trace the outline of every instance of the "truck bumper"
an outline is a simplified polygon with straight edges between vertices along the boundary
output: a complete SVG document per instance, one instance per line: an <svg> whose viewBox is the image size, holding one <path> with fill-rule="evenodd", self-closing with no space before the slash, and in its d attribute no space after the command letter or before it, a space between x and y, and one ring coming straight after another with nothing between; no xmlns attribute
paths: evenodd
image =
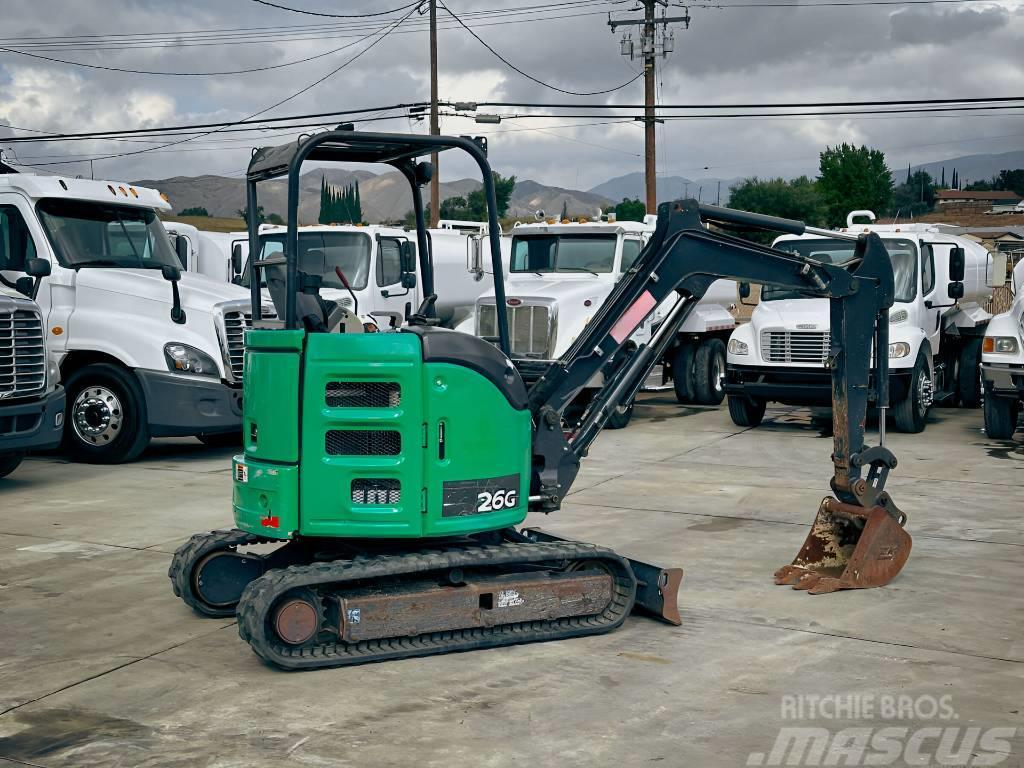
<svg viewBox="0 0 1024 768"><path fill-rule="evenodd" d="M175 374L170 372L136 369L136 373L145 395L150 433L155 437L192 436L202 434L218 434L241 430L242 400L242 390L230 387L220 381L205 377Z"/></svg>
<svg viewBox="0 0 1024 768"><path fill-rule="evenodd" d="M832 403L831 372L824 368L789 368L760 366L742 366L728 365L726 371L725 392L730 395L742 395L756 399L796 406L819 406L830 407ZM890 370L890 402L898 402L906 396L910 378L910 371Z"/></svg>
<svg viewBox="0 0 1024 768"><path fill-rule="evenodd" d="M43 400L34 400L18 403L0 404L0 454L20 453L32 450L44 450L56 448L62 441L65 406L65 390L59 386Z"/></svg>
<svg viewBox="0 0 1024 768"><path fill-rule="evenodd" d="M982 363L982 375L986 390L1002 396L1018 397L1024 400L1024 365L1004 364Z"/></svg>

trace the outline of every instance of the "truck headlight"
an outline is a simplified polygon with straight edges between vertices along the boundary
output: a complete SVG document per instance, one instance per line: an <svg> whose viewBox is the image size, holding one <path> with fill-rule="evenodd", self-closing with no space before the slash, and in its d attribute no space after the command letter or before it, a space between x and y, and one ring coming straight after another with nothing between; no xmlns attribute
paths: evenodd
<svg viewBox="0 0 1024 768"><path fill-rule="evenodd" d="M1019 351L1019 346L1016 338L1003 336L985 336L983 343L983 353L1015 354Z"/></svg>
<svg viewBox="0 0 1024 768"><path fill-rule="evenodd" d="M749 352L748 345L745 343L736 339L730 339L728 343L728 353L735 355L747 355Z"/></svg>
<svg viewBox="0 0 1024 768"><path fill-rule="evenodd" d="M208 376L219 376L219 371L213 359L196 348L181 343L170 343L164 346L164 354L169 370L176 372L189 373Z"/></svg>
<svg viewBox="0 0 1024 768"><path fill-rule="evenodd" d="M890 324L896 324L904 322L909 318L909 312L905 309L899 309L889 314L889 320Z"/></svg>
<svg viewBox="0 0 1024 768"><path fill-rule="evenodd" d="M910 355L911 349L910 345L905 342L895 342L889 344L888 355L889 359L899 359L904 358Z"/></svg>

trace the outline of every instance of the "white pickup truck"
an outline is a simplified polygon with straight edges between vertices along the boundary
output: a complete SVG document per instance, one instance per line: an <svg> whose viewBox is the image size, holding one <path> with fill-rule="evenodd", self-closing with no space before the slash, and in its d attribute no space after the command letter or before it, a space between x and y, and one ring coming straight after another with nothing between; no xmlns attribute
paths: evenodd
<svg viewBox="0 0 1024 768"><path fill-rule="evenodd" d="M376 225L364 226L327 224L298 227L298 246L300 259L305 253L322 251L327 268L322 277L321 298L331 301L382 328L399 326L422 303L422 280L415 252L415 234L399 228ZM444 326L452 327L470 314L476 298L487 285L482 276L466 270L467 254L475 236L454 228L428 230L433 262L435 291L438 297L434 310ZM283 253L286 234L286 227L263 225L259 228L260 259ZM245 288L249 286L249 268L246 264L241 281ZM346 288L335 268L341 271L348 283Z"/></svg>
<svg viewBox="0 0 1024 768"><path fill-rule="evenodd" d="M0 268L6 282L22 279L32 258L46 261L50 272L42 280L37 297L49 359L58 371L68 397L63 444L74 459L98 463L122 462L138 457L153 436L196 436L211 444L236 439L240 429L244 329L250 321L250 294L240 287L181 270L181 264L155 211L170 208L157 191L123 183L25 174L1 174L0 179L0 211L18 244Z"/></svg>
<svg viewBox="0 0 1024 768"><path fill-rule="evenodd" d="M525 376L529 378L530 360L547 361L558 358L568 349L626 271L630 269L654 230L654 216L645 222L578 222L518 224L503 239L503 251L509 267L505 283L511 350ZM679 401L718 405L724 397L725 343L735 322L727 307L735 302L736 286L733 281L717 280L683 324L673 345L666 351L660 384L672 380ZM491 288L477 298L475 313L457 329L489 338L496 336L495 292ZM638 344L647 341L670 307L659 307L632 337ZM632 402L616 411L607 424L614 429L628 425L633 409ZM604 384L595 380L592 390ZM479 269L479 260L470 267Z"/></svg>
<svg viewBox="0 0 1024 768"><path fill-rule="evenodd" d="M914 434L925 429L929 410L936 401L978 408L981 398L980 371L982 340L992 315L983 309L993 289L1005 281L1005 255L989 253L975 241L944 233L942 225L926 224L871 225L854 223L854 218L876 218L869 210L852 212L842 233L877 232L882 239L894 264L895 302L889 313L890 403L896 429ZM826 364L829 354L829 299L809 297L798 292L765 287L749 323L738 326L729 339L726 386L731 417L738 426L755 426L762 421L768 401L800 406L827 406L831 403L830 374ZM854 243L811 235L785 235L776 240L773 247L831 263L841 263L852 258Z"/></svg>
<svg viewBox="0 0 1024 768"><path fill-rule="evenodd" d="M1009 310L993 318L988 325L983 343L982 370L985 391L984 410L984 422L987 435L994 439L1011 439L1016 430L1024 397L1024 289L1024 260L1016 265L1013 274L1013 287L1015 298Z"/></svg>

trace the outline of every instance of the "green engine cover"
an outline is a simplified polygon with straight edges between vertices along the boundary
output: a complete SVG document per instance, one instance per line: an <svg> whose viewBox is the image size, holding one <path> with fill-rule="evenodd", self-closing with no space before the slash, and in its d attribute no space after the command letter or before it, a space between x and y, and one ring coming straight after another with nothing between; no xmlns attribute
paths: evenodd
<svg viewBox="0 0 1024 768"><path fill-rule="evenodd" d="M453 536L502 528L522 522L527 512L531 443L531 412L513 407L496 385L479 372L454 362L424 362L421 338L413 333L326 334L276 330L248 331L244 381L244 455L235 457L233 502L237 527L267 537L419 538Z"/></svg>

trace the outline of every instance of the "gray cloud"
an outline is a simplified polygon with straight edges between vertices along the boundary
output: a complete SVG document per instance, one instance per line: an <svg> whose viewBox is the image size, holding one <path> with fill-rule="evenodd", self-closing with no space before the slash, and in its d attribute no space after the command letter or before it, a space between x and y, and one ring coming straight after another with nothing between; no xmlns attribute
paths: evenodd
<svg viewBox="0 0 1024 768"><path fill-rule="evenodd" d="M691 30L676 29L676 53L660 64L659 93L662 103L721 103L929 98L1015 94L1024 78L1018 43L1024 30L1022 14L998 8L896 11L870 6L854 8L691 9ZM347 60L357 47L306 64L258 73L210 78L149 77L74 68L0 52L0 122L41 130L68 131L238 119L282 99ZM886 149L893 167L974 152L1007 151L1022 146L1018 116L976 114L949 116L670 121L659 129L659 171L689 176L786 175L816 172L818 151L825 145L854 140ZM552 117L546 121L511 120L494 127L454 117L442 120L446 133L490 133L492 163L503 172L567 187L590 187L610 177L642 169L642 131L634 124L562 128L577 121ZM317 19L279 12L242 0L161 2L142 0L118 3L115 17L107 0L5 0L5 37L265 27L304 24L322 28ZM623 58L603 12L577 18L475 27L478 34L525 71L554 84L577 90L595 90L628 80L640 66ZM267 115L282 115L422 100L428 96L427 38L423 32L397 33L327 81ZM442 99L629 104L642 101L641 82L610 95L575 99L540 87L509 70L460 28L440 32ZM60 57L129 68L188 71L237 69L289 61L337 48L350 38L65 53ZM242 172L252 145L289 139L238 140L232 134L217 134L162 151L96 162L96 174L116 178L156 178L173 175ZM155 145L95 143L18 145L19 157L116 153ZM441 168L445 179L473 174L471 165L450 157ZM367 125L383 130L424 131L426 126L403 119ZM493 0L451 0L455 12L499 7ZM87 163L60 167L65 174L88 172ZM313 0L294 0L296 5L324 7ZM546 132L519 130L542 126ZM356 10L374 6L366 0Z"/></svg>

